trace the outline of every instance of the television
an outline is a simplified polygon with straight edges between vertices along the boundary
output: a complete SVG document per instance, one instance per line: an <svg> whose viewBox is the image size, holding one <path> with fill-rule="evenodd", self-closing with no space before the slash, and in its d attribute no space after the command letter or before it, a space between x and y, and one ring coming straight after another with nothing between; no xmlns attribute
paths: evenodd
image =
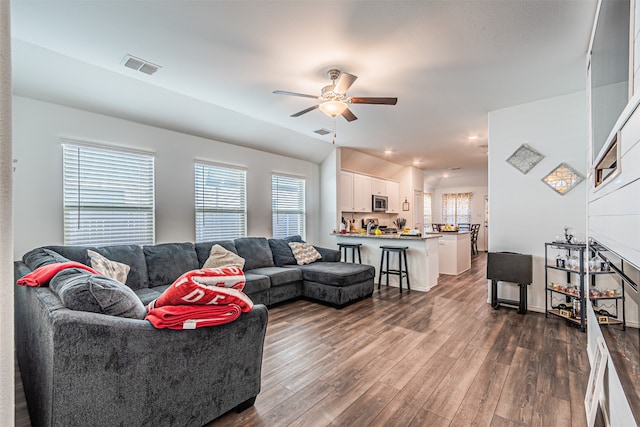
<svg viewBox="0 0 640 427"><path fill-rule="evenodd" d="M592 161L596 160L605 145L610 145L615 138L614 127L629 100L630 52L629 48L630 30L630 18L631 0L600 0L594 31L592 37L589 62L592 146Z"/></svg>

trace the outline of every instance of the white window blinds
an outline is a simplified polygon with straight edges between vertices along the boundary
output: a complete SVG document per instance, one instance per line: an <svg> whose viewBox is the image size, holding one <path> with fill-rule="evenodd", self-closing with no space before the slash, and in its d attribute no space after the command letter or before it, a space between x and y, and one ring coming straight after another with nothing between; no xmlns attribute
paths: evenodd
<svg viewBox="0 0 640 427"><path fill-rule="evenodd" d="M101 147L63 142L64 198L64 245L84 245L151 244L155 243L154 172L154 155Z"/></svg>
<svg viewBox="0 0 640 427"><path fill-rule="evenodd" d="M273 238L282 238L293 235L301 235L304 239L305 231L305 180L300 178L276 175L272 175L272 230Z"/></svg>
<svg viewBox="0 0 640 427"><path fill-rule="evenodd" d="M196 162L195 167L195 196L196 218L196 242L218 240L233 239L246 236L247 225L246 194L246 170Z"/></svg>

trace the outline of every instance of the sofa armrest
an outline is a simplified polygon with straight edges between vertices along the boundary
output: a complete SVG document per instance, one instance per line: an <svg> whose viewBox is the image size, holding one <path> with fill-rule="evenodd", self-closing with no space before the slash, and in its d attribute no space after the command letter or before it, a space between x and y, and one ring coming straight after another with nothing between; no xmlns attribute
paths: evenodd
<svg viewBox="0 0 640 427"><path fill-rule="evenodd" d="M341 259L341 251L337 250L315 246L313 247L320 253L322 257L322 261L327 262L339 262Z"/></svg>

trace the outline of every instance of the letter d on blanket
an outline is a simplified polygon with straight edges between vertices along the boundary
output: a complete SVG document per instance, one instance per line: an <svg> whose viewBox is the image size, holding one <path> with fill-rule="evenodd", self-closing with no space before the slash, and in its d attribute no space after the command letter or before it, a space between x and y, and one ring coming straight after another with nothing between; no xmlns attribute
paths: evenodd
<svg viewBox="0 0 640 427"><path fill-rule="evenodd" d="M192 292L182 297L181 299L186 302L191 303L198 301L205 295L205 291L198 289L194 289Z"/></svg>

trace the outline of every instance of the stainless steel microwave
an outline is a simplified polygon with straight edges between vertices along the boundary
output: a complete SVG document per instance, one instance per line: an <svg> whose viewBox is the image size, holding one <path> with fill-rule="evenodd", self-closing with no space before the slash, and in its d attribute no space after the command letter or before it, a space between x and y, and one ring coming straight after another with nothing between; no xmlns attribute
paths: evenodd
<svg viewBox="0 0 640 427"><path fill-rule="evenodd" d="M372 211L375 212L386 212L388 208L388 196L372 195Z"/></svg>

